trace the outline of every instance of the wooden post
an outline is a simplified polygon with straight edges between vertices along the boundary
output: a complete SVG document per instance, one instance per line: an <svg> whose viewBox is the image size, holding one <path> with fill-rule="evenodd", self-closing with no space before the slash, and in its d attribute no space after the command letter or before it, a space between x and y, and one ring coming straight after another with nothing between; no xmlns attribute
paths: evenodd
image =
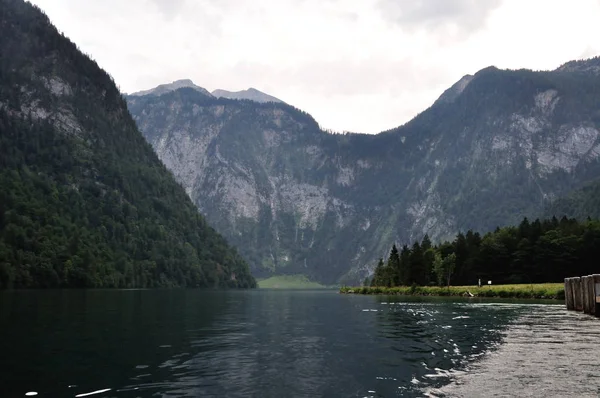
<svg viewBox="0 0 600 398"><path fill-rule="evenodd" d="M582 299L581 278L579 277L574 277L573 280L573 293L574 297L575 309L577 311L582 311L583 307L582 306Z"/></svg>
<svg viewBox="0 0 600 398"><path fill-rule="evenodd" d="M600 317L600 274L594 274L593 276L594 290L594 313L596 317Z"/></svg>
<svg viewBox="0 0 600 398"><path fill-rule="evenodd" d="M583 306L583 311L586 315L591 313L591 307L592 307L590 298L592 297L592 293L590 290L590 283L589 285L590 276L583 276L582 278Z"/></svg>
<svg viewBox="0 0 600 398"><path fill-rule="evenodd" d="M593 279L594 279L592 275L587 275L585 281L587 298L586 296L587 304L588 314L594 314L595 312L595 292Z"/></svg>
<svg viewBox="0 0 600 398"><path fill-rule="evenodd" d="M594 293L593 276L589 274L586 278L586 286L587 298L586 296L588 310L587 314L593 314L595 305L594 302L595 300Z"/></svg>
<svg viewBox="0 0 600 398"><path fill-rule="evenodd" d="M564 283L565 289L565 302L567 310L574 310L574 307L573 296L571 278L565 278L565 285Z"/></svg>

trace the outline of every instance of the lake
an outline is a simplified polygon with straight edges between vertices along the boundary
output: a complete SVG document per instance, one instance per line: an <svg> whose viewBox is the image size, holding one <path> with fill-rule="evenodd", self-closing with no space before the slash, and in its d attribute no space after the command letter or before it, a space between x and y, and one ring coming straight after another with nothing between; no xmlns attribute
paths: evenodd
<svg viewBox="0 0 600 398"><path fill-rule="evenodd" d="M600 392L600 367L591 346L600 336L600 320L564 310L564 306L533 302L491 302L483 300L341 295L329 290L311 291L258 290L252 291L150 290L81 290L77 291L21 291L0 293L0 397L23 397L28 392L36 392L38 397L136 397L140 396L191 397L374 397L425 396L525 396L530 387L532 396L541 396L535 383L549 388L547 396L584 395ZM580 387L578 379L584 379L587 383Z"/></svg>

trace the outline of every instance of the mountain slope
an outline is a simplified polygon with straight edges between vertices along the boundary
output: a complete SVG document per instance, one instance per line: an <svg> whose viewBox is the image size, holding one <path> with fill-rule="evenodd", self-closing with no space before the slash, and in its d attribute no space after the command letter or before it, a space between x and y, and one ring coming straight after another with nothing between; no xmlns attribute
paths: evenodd
<svg viewBox="0 0 600 398"><path fill-rule="evenodd" d="M206 222L139 132L127 109L126 104L111 78L55 29L39 9L21 0L0 0L0 51L4 56L0 60L0 288L47 287L129 287L210 286L249 287L256 286L246 263Z"/></svg>
<svg viewBox="0 0 600 398"><path fill-rule="evenodd" d="M374 136L357 134L333 135L320 130L313 118L285 104L262 104L199 96L191 90L183 89L157 97L127 97L129 108L144 135L209 221L246 255L257 275L302 273L325 284L361 281L394 242L409 243L427 234L436 241L469 229L484 231L520 222L523 216L538 216L549 202L600 175L600 78L592 72L594 60L578 63L577 71L563 70L544 72L501 70L491 67L460 80L429 108L407 124Z"/></svg>
<svg viewBox="0 0 600 398"><path fill-rule="evenodd" d="M558 199L547 206L545 213L547 217L555 216L559 218L565 216L575 218L581 221L589 217L593 219L600 219L600 181L596 180L587 184L582 187L571 192L565 196Z"/></svg>
<svg viewBox="0 0 600 398"><path fill-rule="evenodd" d="M258 90L253 88L249 88L249 89L236 92L231 92L226 90L218 89L213 91L212 94L213 96L231 99L250 100L258 102L275 102L279 103L284 102L277 98L262 92Z"/></svg>

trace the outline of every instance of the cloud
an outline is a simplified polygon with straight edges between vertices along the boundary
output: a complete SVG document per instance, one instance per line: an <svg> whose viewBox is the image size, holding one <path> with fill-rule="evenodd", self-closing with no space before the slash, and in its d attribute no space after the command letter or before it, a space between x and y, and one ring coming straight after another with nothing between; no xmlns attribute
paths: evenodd
<svg viewBox="0 0 600 398"><path fill-rule="evenodd" d="M427 30L442 31L446 34L451 31L463 34L468 34L483 27L489 14L501 4L501 0L379 0L377 5L384 19L397 24L408 30Z"/></svg>
<svg viewBox="0 0 600 398"><path fill-rule="evenodd" d="M183 11L185 7L186 0L151 0L151 2L157 7L167 20L171 20L172 19Z"/></svg>
<svg viewBox="0 0 600 398"><path fill-rule="evenodd" d="M111 74L124 92L139 91L179 79L190 78L197 84L211 90L219 88L235 91L255 87L312 114L322 126L336 130L374 133L400 125L432 104L441 93L463 76L490 65L506 68L554 69L568 60L597 55L600 32L600 0L559 1L529 0L258 0L249 1L228 0L31 0L48 14L53 23Z"/></svg>

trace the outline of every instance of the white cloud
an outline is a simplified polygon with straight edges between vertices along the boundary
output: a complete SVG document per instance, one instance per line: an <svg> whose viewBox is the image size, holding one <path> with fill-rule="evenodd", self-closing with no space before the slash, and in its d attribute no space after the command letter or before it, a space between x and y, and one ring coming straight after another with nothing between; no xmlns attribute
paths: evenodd
<svg viewBox="0 0 600 398"><path fill-rule="evenodd" d="M182 78L191 78L197 84L211 90L218 88L233 90L255 87L311 113L324 128L374 133L400 125L427 107L448 87L464 75L490 65L506 68L552 69L569 60L600 54L600 2L596 0L565 1L543 0L421 0L255 0L248 2L229 0L34 0L60 29L113 76L124 92L133 92Z"/></svg>

